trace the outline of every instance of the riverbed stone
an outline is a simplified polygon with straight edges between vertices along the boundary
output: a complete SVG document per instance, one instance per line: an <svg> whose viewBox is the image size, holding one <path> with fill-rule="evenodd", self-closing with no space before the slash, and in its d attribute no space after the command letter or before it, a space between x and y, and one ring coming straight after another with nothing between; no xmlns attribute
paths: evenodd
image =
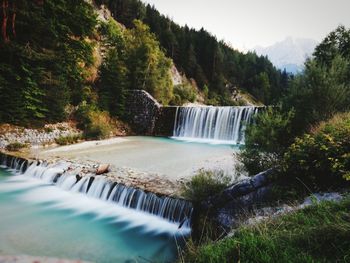
<svg viewBox="0 0 350 263"><path fill-rule="evenodd" d="M110 165L108 164L102 164L100 165L99 165L96 171L96 175L99 175L107 173L109 170Z"/></svg>
<svg viewBox="0 0 350 263"><path fill-rule="evenodd" d="M34 147L49 145L55 143L55 138L80 135L82 132L75 128L74 125L68 122L61 122L63 123L50 124L46 124L43 128L39 129L32 129L26 128L5 124L0 125L0 150L5 149L8 144L16 142L23 144L28 144Z"/></svg>

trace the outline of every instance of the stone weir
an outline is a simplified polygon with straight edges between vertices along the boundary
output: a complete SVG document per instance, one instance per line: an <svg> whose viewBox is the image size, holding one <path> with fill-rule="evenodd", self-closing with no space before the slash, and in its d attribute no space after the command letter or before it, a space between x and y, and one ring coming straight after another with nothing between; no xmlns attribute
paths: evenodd
<svg viewBox="0 0 350 263"><path fill-rule="evenodd" d="M174 126L176 115L177 107L167 106L163 106L154 99L150 94L143 90L129 90L126 97L126 105L128 105L127 117L135 132L140 135L166 136L167 137L173 135Z"/></svg>
<svg viewBox="0 0 350 263"><path fill-rule="evenodd" d="M212 142L224 141L229 144L244 144L245 125L251 122L253 115L257 114L264 107L252 106L220 107L200 106L194 107L163 106L154 99L150 94L143 90L129 90L126 98L126 102L128 106L127 118L136 133L140 135L148 135L168 137L173 136L178 138L195 140L197 139Z"/></svg>
<svg viewBox="0 0 350 263"><path fill-rule="evenodd" d="M114 202L116 205L146 213L162 218L172 223L176 224L180 228L190 228L192 214L193 208L191 202L183 199L170 197L165 195L157 194L133 187L128 186L111 180L104 175L100 175L96 174L98 168L82 166L76 163L64 161L51 162L39 160L31 160L2 153L0 153L0 163L3 168L8 168L18 175L28 176L28 178L34 178L53 185L63 190L85 194L93 198L108 202Z"/></svg>

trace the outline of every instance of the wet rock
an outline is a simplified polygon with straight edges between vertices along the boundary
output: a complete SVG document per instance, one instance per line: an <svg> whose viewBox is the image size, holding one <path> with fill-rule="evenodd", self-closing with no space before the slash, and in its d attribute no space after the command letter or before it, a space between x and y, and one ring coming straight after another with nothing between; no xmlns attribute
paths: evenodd
<svg viewBox="0 0 350 263"><path fill-rule="evenodd" d="M82 178L82 176L78 174L76 176L76 182L80 181Z"/></svg>
<svg viewBox="0 0 350 263"><path fill-rule="evenodd" d="M227 203L234 202L239 199L243 200L244 198L248 198L253 195L255 199L257 195L261 195L261 193L266 191L259 191L263 188L271 183L271 175L273 174L274 170L271 169L260 173L250 178L242 180L234 184L227 188L221 193L217 195L210 198L205 203L207 204L204 206L221 207L226 205Z"/></svg>

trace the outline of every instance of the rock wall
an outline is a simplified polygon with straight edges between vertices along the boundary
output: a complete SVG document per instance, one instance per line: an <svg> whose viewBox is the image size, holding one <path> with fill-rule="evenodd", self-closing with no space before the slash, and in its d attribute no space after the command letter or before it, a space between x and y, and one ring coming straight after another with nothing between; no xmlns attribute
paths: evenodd
<svg viewBox="0 0 350 263"><path fill-rule="evenodd" d="M156 136L163 136L168 137L173 135L175 120L178 107L161 107L155 123L154 134Z"/></svg>
<svg viewBox="0 0 350 263"><path fill-rule="evenodd" d="M139 135L167 136L171 136L174 128L174 124L176 113L177 107L165 107L158 103L150 94L143 90L129 90L126 98L127 112L127 118L134 131Z"/></svg>
<svg viewBox="0 0 350 263"><path fill-rule="evenodd" d="M143 90L129 90L126 98L127 112L127 118L134 131L138 134L143 135L153 135L156 119L159 113L161 106L150 94Z"/></svg>

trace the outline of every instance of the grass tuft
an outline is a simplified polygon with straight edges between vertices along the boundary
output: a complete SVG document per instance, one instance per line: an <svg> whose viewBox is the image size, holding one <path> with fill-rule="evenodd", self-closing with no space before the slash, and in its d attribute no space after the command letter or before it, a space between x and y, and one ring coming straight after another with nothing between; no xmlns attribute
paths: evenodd
<svg viewBox="0 0 350 263"><path fill-rule="evenodd" d="M68 145L73 144L79 142L79 140L81 140L82 135L71 135L69 136L61 136L55 139L55 142L59 145Z"/></svg>
<svg viewBox="0 0 350 263"><path fill-rule="evenodd" d="M335 262L350 262L350 197L346 197L341 203L329 202L323 202L276 219L269 220L256 225L242 227L237 231L233 237L227 238L216 242L212 242L198 246L189 243L186 253L181 258L181 262L200 262L211 263L218 262L222 263L227 262Z"/></svg>
<svg viewBox="0 0 350 263"><path fill-rule="evenodd" d="M28 145L24 143L17 142L13 142L11 143L6 146L6 150L9 151L18 151L20 150L28 147Z"/></svg>

